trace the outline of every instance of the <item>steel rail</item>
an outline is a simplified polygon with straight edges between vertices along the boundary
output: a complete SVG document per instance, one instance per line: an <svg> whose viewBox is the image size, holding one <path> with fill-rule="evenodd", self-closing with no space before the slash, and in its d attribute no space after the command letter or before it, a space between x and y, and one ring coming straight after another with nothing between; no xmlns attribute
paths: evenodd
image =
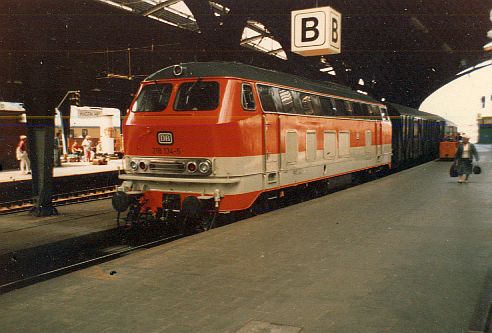
<svg viewBox="0 0 492 333"><path fill-rule="evenodd" d="M92 201L107 198L116 191L114 186L103 187L58 194L53 196L53 205L58 206L67 205L75 203ZM30 210L33 206L33 198L24 199L6 202L0 202L0 215L15 213Z"/></svg>

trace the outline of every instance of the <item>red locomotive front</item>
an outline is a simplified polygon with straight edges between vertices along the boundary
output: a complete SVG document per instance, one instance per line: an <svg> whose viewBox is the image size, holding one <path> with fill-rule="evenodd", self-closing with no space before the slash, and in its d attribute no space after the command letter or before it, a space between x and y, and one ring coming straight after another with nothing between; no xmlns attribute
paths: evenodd
<svg viewBox="0 0 492 333"><path fill-rule="evenodd" d="M242 80L222 77L181 77L180 72L187 68L174 67L172 76L167 75L165 79L147 80L142 83L139 93L131 105L123 128L126 155L123 162L126 174L119 176L124 181L119 190L132 196L139 195L139 211L156 215L169 210L175 212L183 211L193 216L203 214L204 209L226 211L247 209L252 204L261 188L262 180L262 147L261 140L254 139L262 136L262 117L253 93L253 83ZM121 207L114 207L122 211L126 203Z"/></svg>

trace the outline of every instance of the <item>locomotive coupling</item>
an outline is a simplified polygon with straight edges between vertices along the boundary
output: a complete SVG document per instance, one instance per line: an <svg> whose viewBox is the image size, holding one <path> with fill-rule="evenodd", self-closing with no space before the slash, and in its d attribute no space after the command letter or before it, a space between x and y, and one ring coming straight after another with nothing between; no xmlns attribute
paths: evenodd
<svg viewBox="0 0 492 333"><path fill-rule="evenodd" d="M214 196L215 208L218 209L220 200L221 198L220 190L219 189L215 189L214 194Z"/></svg>

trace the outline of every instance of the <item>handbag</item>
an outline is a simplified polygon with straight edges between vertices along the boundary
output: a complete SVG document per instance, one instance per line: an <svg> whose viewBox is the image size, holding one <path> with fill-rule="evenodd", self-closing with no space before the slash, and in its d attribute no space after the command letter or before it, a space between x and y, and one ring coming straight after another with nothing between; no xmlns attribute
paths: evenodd
<svg viewBox="0 0 492 333"><path fill-rule="evenodd" d="M480 166L476 165L475 165L472 170L473 172L473 174L480 174L481 172L482 171Z"/></svg>
<svg viewBox="0 0 492 333"><path fill-rule="evenodd" d="M458 177L458 172L456 163L452 163L452 164L449 171L450 177Z"/></svg>

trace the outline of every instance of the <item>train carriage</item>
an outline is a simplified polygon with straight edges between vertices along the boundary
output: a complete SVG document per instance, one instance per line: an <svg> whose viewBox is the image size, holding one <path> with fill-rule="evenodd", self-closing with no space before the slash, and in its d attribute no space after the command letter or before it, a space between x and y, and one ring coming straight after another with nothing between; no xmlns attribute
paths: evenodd
<svg viewBox="0 0 492 333"><path fill-rule="evenodd" d="M131 207L127 219L133 222L144 214L158 220L173 215L197 218L214 214L249 209L262 198L277 199L293 188L327 185L329 181L341 176L389 168L391 164L391 123L385 106L373 99L336 84L315 82L296 76L237 63L187 63L165 68L151 75L142 82L140 89L128 112L123 129L125 140L124 174L120 176L123 182L113 199L113 205L119 213Z"/></svg>
<svg viewBox="0 0 492 333"><path fill-rule="evenodd" d="M391 103L387 103L388 110L393 126L392 136L393 154L392 163L393 167L399 169L408 167L438 158L439 154L439 144L444 138L446 129L448 128L448 122L442 117L402 105Z"/></svg>

